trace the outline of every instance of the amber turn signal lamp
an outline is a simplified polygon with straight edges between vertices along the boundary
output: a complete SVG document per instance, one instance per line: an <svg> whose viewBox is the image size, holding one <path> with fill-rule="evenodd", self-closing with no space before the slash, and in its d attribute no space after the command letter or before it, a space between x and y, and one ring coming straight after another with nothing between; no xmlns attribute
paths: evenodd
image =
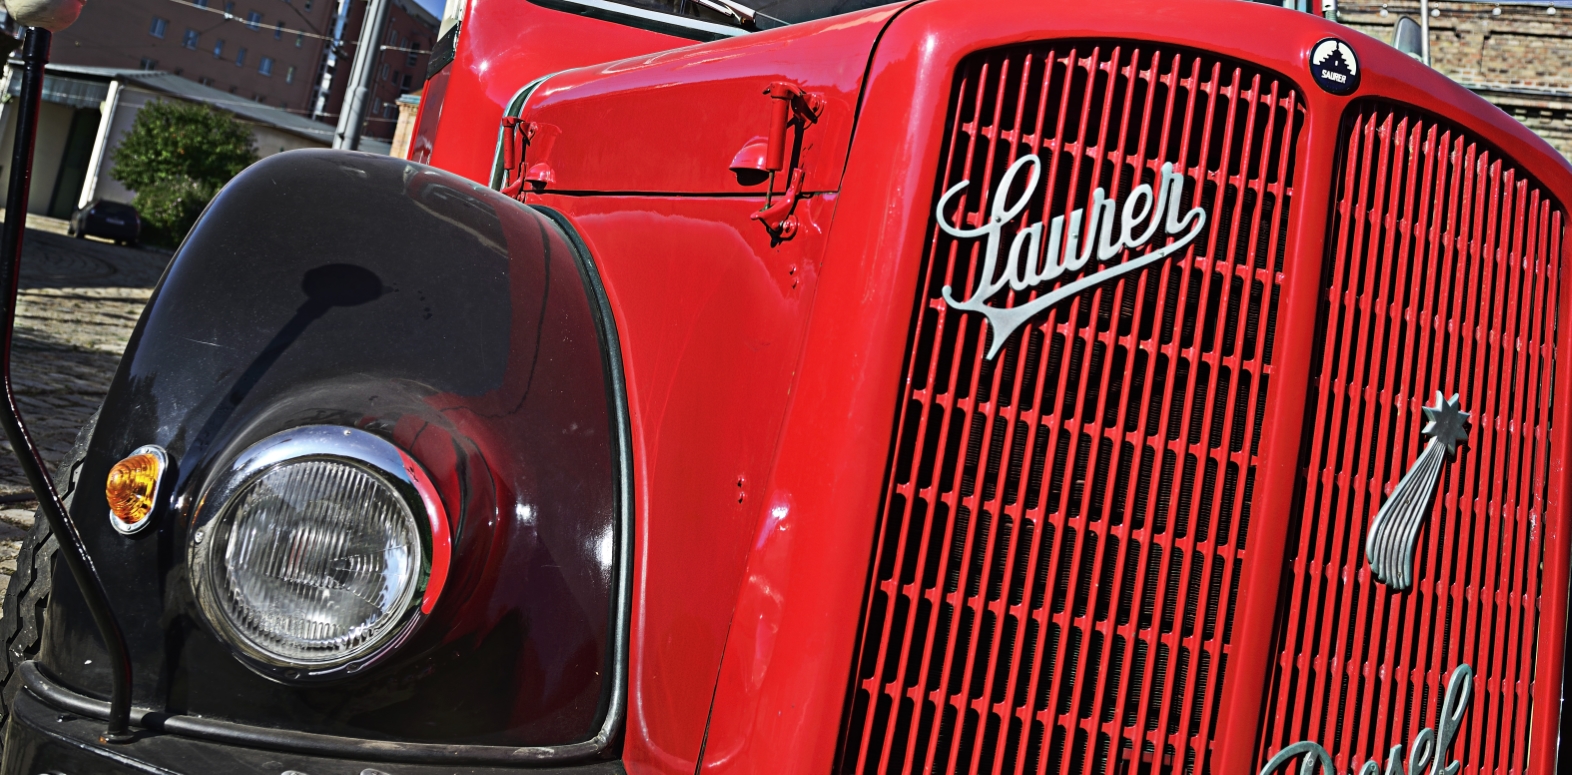
<svg viewBox="0 0 1572 775"><path fill-rule="evenodd" d="M122 534L132 534L146 527L159 494L161 479L168 466L166 453L160 447L149 445L137 449L112 467L107 477L105 489L113 527Z"/></svg>

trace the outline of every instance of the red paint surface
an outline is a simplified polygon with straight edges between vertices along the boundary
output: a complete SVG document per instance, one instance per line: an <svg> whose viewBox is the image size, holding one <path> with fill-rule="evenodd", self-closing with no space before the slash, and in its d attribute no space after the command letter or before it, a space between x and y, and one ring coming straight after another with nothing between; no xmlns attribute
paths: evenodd
<svg viewBox="0 0 1572 775"><path fill-rule="evenodd" d="M1316 415L1302 528L1290 545L1291 573L1285 612L1288 635L1274 660L1261 760L1303 735L1324 742L1343 771L1386 755L1387 746L1368 747L1368 730L1390 730L1393 741L1412 740L1422 727L1434 727L1438 701L1455 666L1468 663L1476 673L1469 710L1451 753L1467 772L1524 772L1546 752L1527 745L1530 717L1546 714L1534 695L1536 647L1545 630L1543 618L1560 616L1540 606L1545 556L1542 515L1564 515L1565 505L1547 498L1549 462L1566 454L1552 448L1550 399L1555 378L1555 312L1564 294L1560 264L1565 214L1522 169L1447 124L1366 104L1358 108L1336 202L1333 270L1324 294L1329 321L1312 395ZM1470 416L1470 436L1446 464L1415 553L1411 591L1397 594L1372 579L1362 540L1372 515L1420 452L1422 413L1436 391L1459 396ZM1380 239L1376 226L1414 234L1414 242ZM1366 186L1361 182L1389 175L1395 186Z"/></svg>
<svg viewBox="0 0 1572 775"><path fill-rule="evenodd" d="M1285 400L1264 403L1248 552L1227 556L1224 590L1239 580L1226 677L1200 705L1203 721L1222 707L1211 742L1168 730L1169 709L1162 709L1154 744L1178 734L1219 772L1248 772L1256 757L1265 683L1276 660L1273 634L1302 440L1312 352L1326 333L1316 324L1340 122L1350 99L1331 96L1311 83L1305 62L1311 46L1327 35L1346 39L1361 57L1362 83L1354 98L1381 97L1445 115L1526 168L1561 202L1572 200L1572 172L1546 145L1504 114L1429 69L1355 31L1281 9L1232 2L1112 3L1082 6L1003 0L983 10L959 0L931 0L892 16L867 67L856 124L830 131L845 109L832 101L824 122L807 129L816 149L849 137L843 172L822 149L807 172L827 176L809 190L838 190L831 221L830 197L817 196L797 206L812 228L776 246L748 216L763 204L759 196L565 196L554 191L742 194L727 168L742 144L763 133L768 100L744 85L769 78L819 84L855 106L843 74L858 72L857 53L780 32L564 75L533 101L559 134L548 156L557 180L537 201L563 211L583 235L605 280L623 343L633 424L638 528L625 761L631 771L692 772L703 739L703 768L723 772L828 772L835 763L885 487L922 259L927 246L954 81L961 60L979 50L1043 41L1125 40L1212 52L1278 75L1304 98L1282 267L1245 273L1281 288L1271 390ZM463 38L432 161L480 180L489 176L501 107L529 78L488 77L489 69L525 43L555 52L547 10L528 7L520 25ZM1482 673L1472 713L1487 715L1484 693L1552 709L1559 694L1568 573L1565 457L1572 420L1558 403L1549 440L1537 641L1510 640L1516 659L1538 665L1532 685L1493 686ZM1512 718L1511 734L1529 734L1529 772L1550 773L1557 720L1551 711ZM1117 746L1122 724L1096 719L1079 728L1108 731ZM1553 343L1559 363L1572 363L1569 337L1559 332ZM868 21L865 33L825 30L868 45L879 31ZM1550 392L1568 396L1572 377L1563 367ZM1572 294L1561 294L1558 318L1572 321ZM805 278L796 290L783 273L793 264ZM1565 264L1565 243L1544 261Z"/></svg>
<svg viewBox="0 0 1572 775"><path fill-rule="evenodd" d="M985 337L972 314L948 308L939 289L964 277L955 295L967 299L977 284L983 241L935 234L924 252L920 321L903 379L906 386L874 555L874 592L868 601L841 766L860 772L899 763L945 771L1075 771L1074 739L1127 738L1132 749L1109 754L1127 760L1146 750L1194 757L1189 741L1211 739L1219 669L1229 658L1234 588L1256 486L1258 420L1270 399L1280 250L1302 100L1295 89L1271 75L1165 47L1067 42L984 54L963 64L947 132L945 191L969 177L967 192L945 217L966 227L987 222L1004 169L1026 153L1047 156L1033 202L1059 190L1080 191L1049 212L1088 207L1093 186L1122 202L1137 179L1160 180L1163 165L1177 158L1187 199L1213 216L1192 245L1160 266L1074 297L1013 336L992 362L981 357ZM1078 88L1105 70L1117 71L1107 92ZM1133 260L1167 238L1113 260Z"/></svg>
<svg viewBox="0 0 1572 775"><path fill-rule="evenodd" d="M452 545L448 517L440 495L422 466L407 453L400 449L400 455L426 510L430 531L432 553L426 588L423 595L421 606L422 613L430 615L440 597L445 584L451 560Z"/></svg>
<svg viewBox="0 0 1572 775"><path fill-rule="evenodd" d="M764 183L742 187L729 167L746 144L769 136L775 102L764 93L773 81L787 80L826 101L820 116L798 138L795 130L786 136L787 161L804 167L806 192L835 190L839 185L869 50L896 7L886 7L563 74L550 79L529 99L527 118L547 127L567 128L550 143L531 143L526 164L549 163L556 176L550 190L571 191L717 193L764 192ZM777 175L776 191L785 188L784 176Z"/></svg>
<svg viewBox="0 0 1572 775"><path fill-rule="evenodd" d="M440 118L434 131L429 163L484 184L489 183L502 111L519 90L541 76L559 71L689 45L692 41L549 9L525 0L476 0L469 4L440 104Z"/></svg>
<svg viewBox="0 0 1572 775"><path fill-rule="evenodd" d="M637 477L634 596L627 735L623 754L630 770L693 772L741 573L764 502L763 485L774 462L776 440L791 391L795 364L820 269L817 260L835 200L821 195L798 203L797 214L804 224L795 239L774 245L750 214L763 206L763 198L566 197L546 195L531 200L560 210L573 222L594 257L615 313L625 366Z"/></svg>
<svg viewBox="0 0 1572 775"><path fill-rule="evenodd" d="M422 97L408 154L409 160L421 163L429 163L434 146L436 130L440 121L445 100L446 88L452 72L451 67L446 67L426 81L422 91Z"/></svg>

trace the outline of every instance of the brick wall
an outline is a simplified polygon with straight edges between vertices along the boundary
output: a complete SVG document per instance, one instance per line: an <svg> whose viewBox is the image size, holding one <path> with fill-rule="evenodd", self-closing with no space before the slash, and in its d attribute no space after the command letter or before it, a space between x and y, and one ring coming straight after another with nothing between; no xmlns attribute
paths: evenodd
<svg viewBox="0 0 1572 775"><path fill-rule="evenodd" d="M1572 6L1531 3L1460 2L1456 0L1431 1L1430 38L1432 66L1482 96L1532 129L1568 158L1572 158ZM1420 21L1418 0L1411 2L1358 2L1339 0L1338 21L1391 44L1397 20L1405 16Z"/></svg>
<svg viewBox="0 0 1572 775"><path fill-rule="evenodd" d="M77 23L54 37L50 61L61 64L166 71L236 95L240 99L255 101L308 116L318 70L326 41L294 32L328 35L336 0L185 0L185 4L163 0L98 0L86 4ZM215 12L230 8L230 18ZM256 24L247 21L255 13Z"/></svg>
<svg viewBox="0 0 1572 775"><path fill-rule="evenodd" d="M430 51L437 39L438 19L411 0L390 0L381 45L391 47L379 51L373 68L363 136L389 140L394 136L398 117L396 102L402 95L419 92L423 88ZM367 7L367 0L351 0L343 35L347 54L339 58L334 69L326 110L330 120L336 121L343 105L353 58Z"/></svg>

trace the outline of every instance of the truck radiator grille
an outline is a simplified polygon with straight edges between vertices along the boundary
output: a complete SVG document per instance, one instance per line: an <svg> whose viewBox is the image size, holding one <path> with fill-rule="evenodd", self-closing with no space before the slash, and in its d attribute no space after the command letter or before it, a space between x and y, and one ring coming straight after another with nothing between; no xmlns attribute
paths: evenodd
<svg viewBox="0 0 1572 775"><path fill-rule="evenodd" d="M1464 773L1525 771L1529 716L1557 710L1530 706L1540 620L1565 612L1539 610L1544 518L1562 511L1548 501L1553 377L1564 216L1560 207L1522 168L1457 128L1431 116L1373 100L1351 107L1343 126L1343 153L1334 194L1304 440L1300 487L1289 531L1283 597L1274 638L1277 649L1258 739L1261 761L1295 740L1312 740L1334 754L1340 773L1385 756L1394 744L1408 748L1418 730L1435 726L1451 672L1464 663L1476 672L1464 725L1445 761L1461 761ZM1467 438L1445 464L1419 529L1408 592L1397 592L1373 578L1365 546L1376 512L1424 448L1422 404L1433 404L1436 391L1459 394L1462 410L1472 414Z"/></svg>
<svg viewBox="0 0 1572 775"><path fill-rule="evenodd" d="M956 73L920 279L837 765L840 772L1122 773L1144 762L1198 772L1217 721L1216 699L1226 673L1239 569L1246 547L1271 367L1297 135L1303 119L1302 98L1284 78L1206 54L1118 41L1055 42L981 52L966 59ZM1204 208L1207 226L1191 246L1158 263L1094 287L1027 321L991 359L983 317L947 306L944 285L967 298L982 274L983 240L951 238L933 220L940 193L969 180L956 220L983 225L996 182L1017 157L1039 153L1044 184L1001 241L1007 247L1017 226L1087 207L1097 186L1118 202L1137 185L1157 181L1166 162L1184 176L1183 208ZM1063 285L1053 282L992 298L993 306L1017 306ZM1104 263L1132 261L1168 237Z"/></svg>

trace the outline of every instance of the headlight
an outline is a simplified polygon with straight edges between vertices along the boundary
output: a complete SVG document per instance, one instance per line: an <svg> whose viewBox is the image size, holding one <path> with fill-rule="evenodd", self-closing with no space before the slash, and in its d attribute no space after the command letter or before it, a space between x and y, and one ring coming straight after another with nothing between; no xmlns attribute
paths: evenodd
<svg viewBox="0 0 1572 775"><path fill-rule="evenodd" d="M311 671L328 669L373 655L403 630L431 582L433 550L442 555L437 570L446 569L446 520L424 474L413 461L388 442L366 432L339 427L311 426L276 434L247 449L203 496L191 545L193 575L202 612L222 635L249 657L269 665Z"/></svg>

